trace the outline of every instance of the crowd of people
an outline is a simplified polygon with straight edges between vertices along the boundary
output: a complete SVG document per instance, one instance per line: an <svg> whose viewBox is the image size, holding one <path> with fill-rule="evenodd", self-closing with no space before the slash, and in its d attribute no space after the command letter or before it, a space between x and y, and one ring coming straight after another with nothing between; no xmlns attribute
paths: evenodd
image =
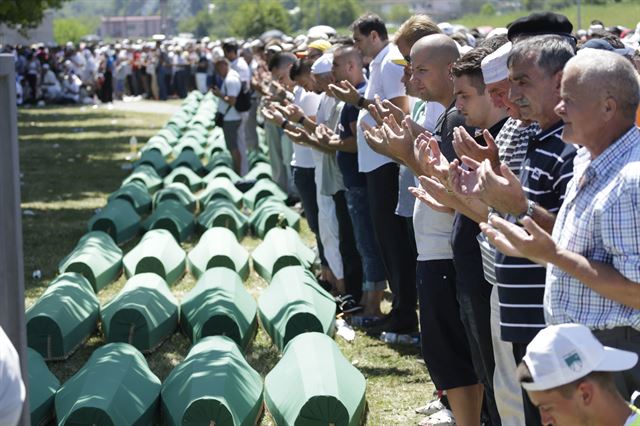
<svg viewBox="0 0 640 426"><path fill-rule="evenodd" d="M247 172L247 153L258 148L257 126L263 126L274 181L294 200L299 200L317 241L322 266L321 279L330 286L352 324L372 333L420 334L422 355L434 386L447 396L418 409L427 416L420 424L497 425L583 424L628 426L640 424L640 413L630 402L640 384L640 166L638 47L640 32L593 23L588 31L576 31L565 16L549 12L532 14L485 34L435 22L419 13L404 22L391 38L381 17L368 13L354 21L350 38L315 32L294 39L203 41L179 49L159 42L136 50L122 45L117 53L109 45L96 50L18 51L16 66L30 91L25 100L36 100L50 89L40 88L50 71L83 80L88 74L105 76L97 92L105 103L127 91L160 99L195 88L214 92L219 99L216 123L222 127L237 173ZM387 287L393 295L391 311L383 314L380 305ZM114 95L105 95L105 85L114 88ZM127 72L118 72L126 61Z"/></svg>

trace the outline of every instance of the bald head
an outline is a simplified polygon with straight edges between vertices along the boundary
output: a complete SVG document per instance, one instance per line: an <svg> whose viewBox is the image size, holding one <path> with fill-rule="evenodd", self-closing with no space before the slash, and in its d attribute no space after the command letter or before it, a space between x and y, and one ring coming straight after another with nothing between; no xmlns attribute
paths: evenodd
<svg viewBox="0 0 640 426"><path fill-rule="evenodd" d="M610 97L614 100L619 111L627 119L634 120L637 109L640 102L640 89L637 72L629 60L616 53L602 50L586 49L567 62L564 71L563 81L574 79L577 86L590 93L591 96L603 99Z"/></svg>
<svg viewBox="0 0 640 426"><path fill-rule="evenodd" d="M413 46L411 50L411 61L414 62L414 56L422 58L426 56L430 57L433 63L444 64L451 64L459 58L459 52L456 43L449 37L443 34L432 34L418 40Z"/></svg>

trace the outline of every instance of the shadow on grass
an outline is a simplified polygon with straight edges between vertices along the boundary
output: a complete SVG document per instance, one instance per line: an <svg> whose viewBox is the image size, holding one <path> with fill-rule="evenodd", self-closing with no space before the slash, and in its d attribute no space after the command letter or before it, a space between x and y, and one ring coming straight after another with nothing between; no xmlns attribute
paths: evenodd
<svg viewBox="0 0 640 426"><path fill-rule="evenodd" d="M358 368L362 374L366 377L389 377L387 376L400 377L410 375L414 372L409 369L400 368L392 366L359 366Z"/></svg>

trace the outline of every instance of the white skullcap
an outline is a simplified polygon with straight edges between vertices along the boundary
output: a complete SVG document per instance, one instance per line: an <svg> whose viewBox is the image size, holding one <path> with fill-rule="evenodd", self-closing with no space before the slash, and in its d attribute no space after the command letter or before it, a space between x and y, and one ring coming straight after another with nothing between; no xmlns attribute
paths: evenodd
<svg viewBox="0 0 640 426"><path fill-rule="evenodd" d="M499 35L507 35L508 31L508 29L504 27L497 27L492 30L487 34L486 39Z"/></svg>
<svg viewBox="0 0 640 426"><path fill-rule="evenodd" d="M311 73L315 75L328 73L332 71L333 57L333 53L325 53L319 58L314 62L311 68Z"/></svg>
<svg viewBox="0 0 640 426"><path fill-rule="evenodd" d="M507 79L509 74L507 63L512 46L512 42L508 42L492 53L484 58L481 63L481 68L485 85L498 82Z"/></svg>

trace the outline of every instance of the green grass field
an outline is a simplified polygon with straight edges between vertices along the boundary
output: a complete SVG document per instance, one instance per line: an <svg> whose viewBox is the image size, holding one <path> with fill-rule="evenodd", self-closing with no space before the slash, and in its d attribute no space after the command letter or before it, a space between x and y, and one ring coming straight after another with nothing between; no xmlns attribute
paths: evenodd
<svg viewBox="0 0 640 426"><path fill-rule="evenodd" d="M610 3L606 5L585 5L583 0L581 11L582 21L582 28L588 28L591 21L595 19L602 20L606 26L621 25L633 29L640 20L640 3L636 0L627 0L620 3ZM471 28L482 26L503 27L518 18L529 14L529 11L520 11L501 15L491 16L476 14L467 15L453 22ZM574 25L574 30L578 29L577 25L578 23L577 6L573 6L555 11L557 12L566 15Z"/></svg>
<svg viewBox="0 0 640 426"><path fill-rule="evenodd" d="M128 172L121 169L129 153L129 138L134 134L142 144L167 121L169 116L160 114L120 112L101 109L68 107L64 108L27 108L19 110L19 133L22 180L22 209L33 213L23 215L26 303L27 308L37 299L57 273L57 264L73 248L77 241L87 230L87 222L96 209L106 205L106 197L118 187ZM343 353L367 378L367 397L369 408L367 425L414 425L420 418L412 410L429 400L434 389L417 348L400 346L391 347L358 331L354 342L349 343L336 336L336 340ZM185 358L191 342L177 331L153 353L145 357L152 371L162 380ZM65 361L48 363L49 368L63 382L79 370L96 348L105 343L99 331ZM279 354L264 331L260 330L246 355L249 363L264 377L278 361ZM97 293L102 305L111 300L124 285L126 279L122 277ZM195 284L194 278L188 274L171 288L178 299ZM266 283L253 272L245 284L252 294L258 297ZM250 251L258 244L259 240L248 237L241 242ZM311 235L305 221L300 234L311 245ZM182 245L187 251L198 241L196 237ZM42 270L42 279L31 278L34 270ZM267 413L260 425L273 425ZM131 249L138 241L132 241L123 248L125 252Z"/></svg>

